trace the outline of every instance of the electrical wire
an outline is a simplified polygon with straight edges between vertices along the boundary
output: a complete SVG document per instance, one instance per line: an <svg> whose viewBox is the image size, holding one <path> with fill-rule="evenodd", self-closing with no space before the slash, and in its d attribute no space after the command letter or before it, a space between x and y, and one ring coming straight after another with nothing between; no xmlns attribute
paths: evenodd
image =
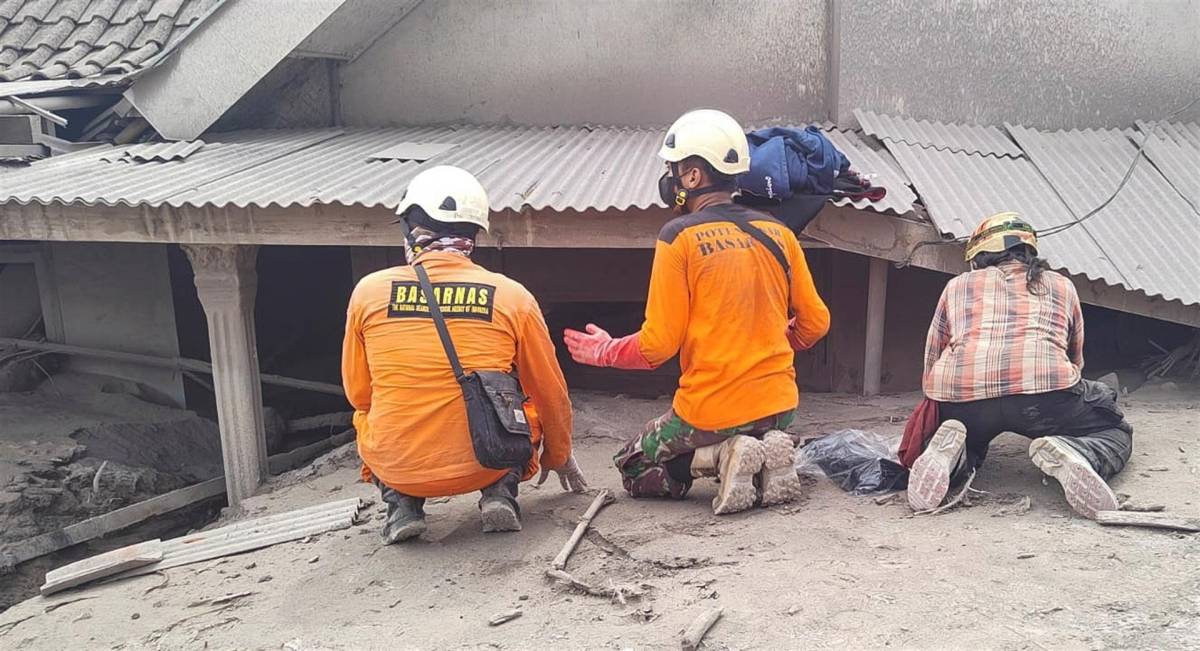
<svg viewBox="0 0 1200 651"><path fill-rule="evenodd" d="M1065 231L1080 224L1096 215L1110 204L1128 183L1141 160L1145 158L1144 150L1149 140L1162 122L1168 122L1200 102L1200 95L1193 99L1167 116L1163 120L1152 123L1151 128L1145 132L1134 156L1121 181L1107 199L1080 218L1072 221L1043 229L1038 233L1038 237L1048 237Z"/></svg>
<svg viewBox="0 0 1200 651"><path fill-rule="evenodd" d="M1049 237L1063 232L1080 224L1096 215L1112 203L1128 183L1140 162L1144 157L1144 150L1151 136L1155 133L1162 122L1169 122L1195 105L1200 101L1199 95L1172 112L1162 119L1153 123L1150 129L1145 132L1135 154L1122 179L1112 193L1100 204L1078 219L1041 229L1037 232L1039 238ZM966 236L962 236L951 239L928 240L917 243L910 251L904 260L894 264L898 268L902 268L910 265L916 253L927 246L964 243L970 239Z"/></svg>

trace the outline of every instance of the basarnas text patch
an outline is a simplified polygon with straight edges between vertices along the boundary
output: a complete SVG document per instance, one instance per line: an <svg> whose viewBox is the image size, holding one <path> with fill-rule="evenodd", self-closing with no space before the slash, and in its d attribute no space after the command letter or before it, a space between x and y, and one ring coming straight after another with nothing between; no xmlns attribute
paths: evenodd
<svg viewBox="0 0 1200 651"><path fill-rule="evenodd" d="M496 287L478 283L448 282L433 284L433 291L439 307L444 317L448 319L456 318L492 321ZM388 318L430 318L429 307L417 281L393 281L388 308Z"/></svg>

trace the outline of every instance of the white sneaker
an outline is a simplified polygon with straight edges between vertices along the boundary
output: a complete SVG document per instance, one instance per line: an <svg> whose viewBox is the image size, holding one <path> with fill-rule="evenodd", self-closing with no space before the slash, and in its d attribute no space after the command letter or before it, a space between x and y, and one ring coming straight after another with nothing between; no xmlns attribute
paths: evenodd
<svg viewBox="0 0 1200 651"><path fill-rule="evenodd" d="M924 451L915 462L909 474L907 497L910 507L915 511L925 511L937 508L945 498L949 490L951 474L961 458L965 449L966 435L965 425L958 420L948 420L940 425Z"/></svg>
<svg viewBox="0 0 1200 651"><path fill-rule="evenodd" d="M1097 511L1119 510L1119 505L1116 495L1082 455L1059 438L1052 436L1035 439L1031 442L1029 452L1032 461L1041 471L1057 480L1063 488L1066 499L1075 512L1089 519L1095 519Z"/></svg>

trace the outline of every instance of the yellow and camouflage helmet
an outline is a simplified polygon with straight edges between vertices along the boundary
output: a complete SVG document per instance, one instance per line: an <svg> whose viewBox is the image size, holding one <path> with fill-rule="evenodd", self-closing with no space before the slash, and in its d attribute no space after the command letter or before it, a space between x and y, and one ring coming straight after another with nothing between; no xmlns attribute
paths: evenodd
<svg viewBox="0 0 1200 651"><path fill-rule="evenodd" d="M968 240L966 247L965 258L968 262L980 253L987 252L999 253L1022 244L1030 245L1036 255L1038 248L1036 231L1030 224L1024 221L1017 212L1001 212L988 217L977 227Z"/></svg>

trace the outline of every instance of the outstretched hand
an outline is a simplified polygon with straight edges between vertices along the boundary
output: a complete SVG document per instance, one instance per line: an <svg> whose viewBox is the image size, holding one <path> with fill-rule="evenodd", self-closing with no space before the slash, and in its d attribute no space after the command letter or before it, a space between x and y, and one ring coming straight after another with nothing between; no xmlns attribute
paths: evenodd
<svg viewBox="0 0 1200 651"><path fill-rule="evenodd" d="M585 328L586 332L569 329L564 330L564 342L573 360L578 363L594 366L606 366L606 356L612 345L613 339L609 333L594 324L589 323Z"/></svg>

